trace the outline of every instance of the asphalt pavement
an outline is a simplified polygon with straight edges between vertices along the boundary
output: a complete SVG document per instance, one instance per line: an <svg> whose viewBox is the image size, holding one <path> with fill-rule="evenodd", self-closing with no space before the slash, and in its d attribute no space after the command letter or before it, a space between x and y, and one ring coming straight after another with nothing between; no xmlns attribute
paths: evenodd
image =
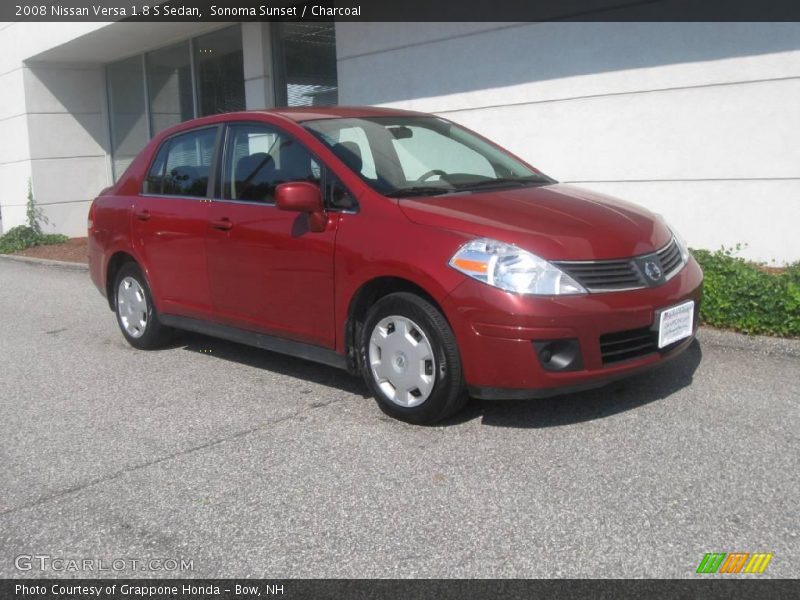
<svg viewBox="0 0 800 600"><path fill-rule="evenodd" d="M40 569L33 555L68 560L112 561L122 558L192 561L183 572L128 567L101 575L224 577L692 577L705 552L769 552L775 555L762 577L797 577L800 560L800 343L702 330L697 343L665 368L600 390L535 401L471 402L464 413L436 427L415 427L391 420L380 412L359 380L333 368L188 333L164 350L145 352L127 346L106 303L83 272L2 260L0 273L0 577L87 577L98 572Z"/></svg>

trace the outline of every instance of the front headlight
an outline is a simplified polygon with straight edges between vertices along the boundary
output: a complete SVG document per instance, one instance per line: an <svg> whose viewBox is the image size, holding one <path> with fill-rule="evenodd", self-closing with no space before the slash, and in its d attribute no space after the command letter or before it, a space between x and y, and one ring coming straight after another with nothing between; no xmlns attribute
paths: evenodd
<svg viewBox="0 0 800 600"><path fill-rule="evenodd" d="M674 228L668 226L678 247L680 251L683 264L685 265L688 261L690 255L687 244L681 235L676 232Z"/></svg>
<svg viewBox="0 0 800 600"><path fill-rule="evenodd" d="M586 293L585 289L568 275L545 260L516 246L485 238L480 238L462 245L449 262L450 266L479 281L507 291L523 294L546 295L565 295Z"/></svg>
<svg viewBox="0 0 800 600"><path fill-rule="evenodd" d="M662 214L658 213L653 213L667 228L671 233L681 254L682 263L687 265L690 254L688 247L684 239L666 220Z"/></svg>

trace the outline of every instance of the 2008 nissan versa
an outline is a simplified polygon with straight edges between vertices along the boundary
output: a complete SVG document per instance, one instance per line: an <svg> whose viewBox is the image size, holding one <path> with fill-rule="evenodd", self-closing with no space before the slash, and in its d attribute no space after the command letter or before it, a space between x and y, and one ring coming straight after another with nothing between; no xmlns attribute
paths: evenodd
<svg viewBox="0 0 800 600"><path fill-rule="evenodd" d="M122 334L137 349L157 348L174 328L195 331L340 367L362 376L384 412L411 423L433 423L458 411L470 396L483 399L532 398L590 388L659 365L688 347L696 331L703 275L679 236L659 217L638 206L559 183L474 132L434 115L385 109L338 107L231 113L187 121L156 135L113 186L94 200L89 213L90 267L93 281L115 311Z"/></svg>

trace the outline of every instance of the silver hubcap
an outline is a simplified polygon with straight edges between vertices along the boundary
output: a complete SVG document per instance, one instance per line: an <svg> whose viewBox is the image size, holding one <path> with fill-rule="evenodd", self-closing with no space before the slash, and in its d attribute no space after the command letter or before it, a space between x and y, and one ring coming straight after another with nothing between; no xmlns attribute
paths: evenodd
<svg viewBox="0 0 800 600"><path fill-rule="evenodd" d="M412 407L420 405L429 397L435 382L435 360L431 344L422 329L414 322L404 316L390 316L381 320L374 328L371 334L369 348L369 358L372 374L377 384L388 399L399 406Z"/></svg>
<svg viewBox="0 0 800 600"><path fill-rule="evenodd" d="M138 281L132 277L128 276L123 279L120 283L117 292L118 314L123 327L131 337L138 338L144 334L147 324L147 304L144 290Z"/></svg>

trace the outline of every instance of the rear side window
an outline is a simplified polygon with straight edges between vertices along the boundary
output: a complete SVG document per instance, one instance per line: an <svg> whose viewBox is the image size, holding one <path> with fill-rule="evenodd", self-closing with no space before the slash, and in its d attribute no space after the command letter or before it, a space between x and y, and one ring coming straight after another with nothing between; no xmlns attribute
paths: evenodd
<svg viewBox="0 0 800 600"><path fill-rule="evenodd" d="M217 127L190 132L173 137L162 146L152 164L144 185L144 193L199 197L206 197L217 132Z"/></svg>
<svg viewBox="0 0 800 600"><path fill-rule="evenodd" d="M237 124L229 127L225 152L223 187L223 195L224 199L268 203L274 203L275 188L281 183L299 181L307 181L320 184L321 167L301 143L281 132L266 126L254 124Z"/></svg>

